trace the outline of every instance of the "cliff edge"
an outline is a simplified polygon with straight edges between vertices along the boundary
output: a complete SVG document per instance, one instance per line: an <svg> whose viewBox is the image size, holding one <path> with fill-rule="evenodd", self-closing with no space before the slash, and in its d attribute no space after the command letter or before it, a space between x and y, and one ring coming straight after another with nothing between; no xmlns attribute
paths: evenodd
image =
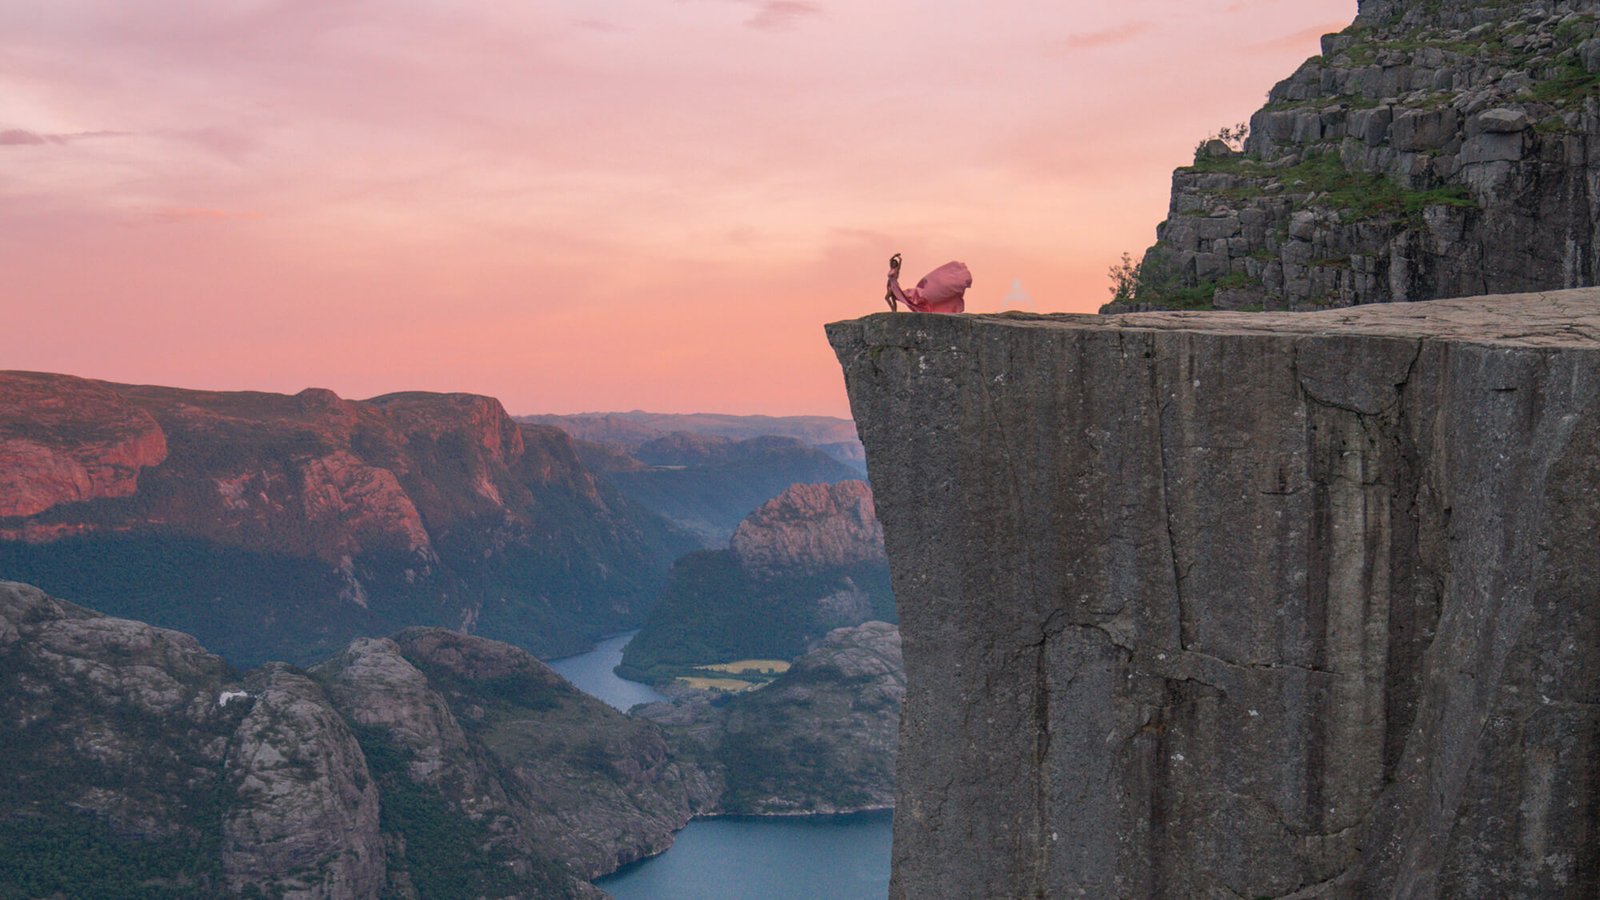
<svg viewBox="0 0 1600 900"><path fill-rule="evenodd" d="M1292 314L1171 313L1119 316L877 316L829 325L867 453L898 600L908 681L901 731L892 896L1290 897L1593 896L1600 888L1600 571L1592 564L1600 496L1600 289Z"/></svg>

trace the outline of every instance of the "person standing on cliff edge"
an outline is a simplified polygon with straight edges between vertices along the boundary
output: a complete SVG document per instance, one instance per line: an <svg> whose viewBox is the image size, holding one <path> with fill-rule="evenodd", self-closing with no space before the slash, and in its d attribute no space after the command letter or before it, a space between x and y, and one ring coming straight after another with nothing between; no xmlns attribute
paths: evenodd
<svg viewBox="0 0 1600 900"><path fill-rule="evenodd" d="M899 303L904 303L909 310L919 312L944 313L964 313L964 293L972 283L972 277L966 265L958 261L948 262L923 277L913 289L901 290L898 279L902 257L898 253L891 257L887 283L886 301L891 311L897 311Z"/></svg>

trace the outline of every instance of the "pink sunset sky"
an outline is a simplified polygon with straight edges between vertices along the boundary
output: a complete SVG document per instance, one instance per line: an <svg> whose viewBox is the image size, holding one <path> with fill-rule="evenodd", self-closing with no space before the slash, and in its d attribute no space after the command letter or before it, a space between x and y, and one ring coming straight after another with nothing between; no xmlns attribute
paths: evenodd
<svg viewBox="0 0 1600 900"><path fill-rule="evenodd" d="M1107 269L1123 251L1142 252L1165 213L1170 173L1208 132L1249 117L1267 91L1355 15L1355 0L997 0L991 4L893 0L552 0L498 4L420 0L18 0L0 5L0 366L187 387L287 391L321 385L355 398L401 389L462 390L499 396L513 413L619 409L849 414L822 323L880 310L886 257L901 250L911 279L950 258L967 261L975 276L968 311L1014 308L1017 281L1037 311L1093 312L1106 298Z"/></svg>

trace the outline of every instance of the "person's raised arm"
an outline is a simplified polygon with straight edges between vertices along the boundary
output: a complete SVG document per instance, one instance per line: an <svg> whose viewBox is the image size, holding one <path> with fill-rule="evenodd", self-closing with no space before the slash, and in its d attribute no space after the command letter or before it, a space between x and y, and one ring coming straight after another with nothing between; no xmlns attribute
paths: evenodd
<svg viewBox="0 0 1600 900"><path fill-rule="evenodd" d="M901 262L901 255L897 253L892 256L890 262L890 268L887 278L887 291L885 299L891 311L897 311L897 302L902 303L906 302L905 296L898 282L898 278Z"/></svg>

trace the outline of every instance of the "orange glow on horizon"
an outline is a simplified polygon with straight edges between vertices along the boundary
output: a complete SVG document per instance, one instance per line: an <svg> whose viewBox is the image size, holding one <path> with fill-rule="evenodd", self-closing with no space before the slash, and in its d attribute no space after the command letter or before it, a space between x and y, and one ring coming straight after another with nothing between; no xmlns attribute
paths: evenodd
<svg viewBox="0 0 1600 900"><path fill-rule="evenodd" d="M840 377L821 324L880 310L885 259L899 250L913 278L951 258L967 261L975 276L968 310L997 311L1019 285L1037 311L1092 312L1106 299L1107 269L1123 251L1142 252L1165 213L1169 174L1208 131L1249 117L1272 84L1317 50L1316 34L1341 29L1356 12L1351 0L1131 0L1123 4L1016 2L981 11L976 5L699 0L671 4L548 0L525 9L379 0L88 0L0 8L0 306L9 348L0 366L198 388L294 391L315 384L354 398L398 390L462 390L499 396L513 413L626 409L848 415Z"/></svg>

